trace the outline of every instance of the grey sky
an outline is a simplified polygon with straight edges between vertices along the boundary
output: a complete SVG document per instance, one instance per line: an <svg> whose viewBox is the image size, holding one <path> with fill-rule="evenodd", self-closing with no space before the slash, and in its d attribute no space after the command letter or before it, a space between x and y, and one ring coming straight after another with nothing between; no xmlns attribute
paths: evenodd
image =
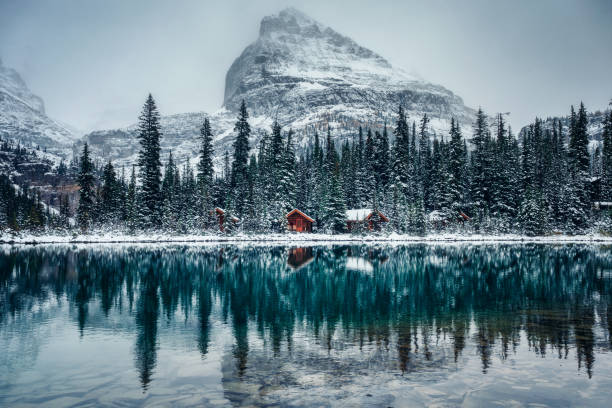
<svg viewBox="0 0 612 408"><path fill-rule="evenodd" d="M570 104L583 100L590 110L605 108L612 95L612 0L435 1L351 0L347 1L311 0L306 2L277 0L158 1L154 0L0 0L0 56L5 64L19 70L33 92L44 98L49 115L83 130L122 126L134 122L148 91L154 93L163 114L218 109L222 104L225 74L231 63L257 36L261 18L291 5L378 53L395 65L418 73L426 80L443 85L464 98L466 104L475 107L481 105L488 113L511 112L510 121L516 128L539 116L566 114Z"/></svg>

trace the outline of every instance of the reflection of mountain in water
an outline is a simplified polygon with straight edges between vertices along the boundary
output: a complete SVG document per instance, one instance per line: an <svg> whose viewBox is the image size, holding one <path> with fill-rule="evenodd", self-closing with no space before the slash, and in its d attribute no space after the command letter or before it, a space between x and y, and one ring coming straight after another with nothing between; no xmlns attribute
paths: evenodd
<svg viewBox="0 0 612 408"><path fill-rule="evenodd" d="M159 344L168 333L168 323L181 316L185 329L172 335L185 337L185 330L197 334L194 345L204 357L210 346L210 329L222 321L230 324L234 344L223 365L224 383L231 400L243 401L238 383L258 382L264 366L274 371L288 361L303 372L329 370L335 380L342 378L341 371L358 372L374 364L382 372L460 369L466 347L477 349L483 373L490 369L497 349L502 360L516 353L523 337L532 353L541 356L552 354L563 360L575 355L579 369L592 377L597 354L611 350L612 282L604 272L612 268L612 256L607 249L573 246L438 247L421 245L404 248L379 248L347 247L291 249L281 248L150 248L72 250L67 248L6 249L0 256L0 337L11 339L37 322L39 306L54 302L69 302L81 336L105 328L111 316L114 331L135 334L134 359L144 390L155 377ZM307 349L295 339L314 338ZM285 274L287 263L297 268L308 262L307 266ZM375 362L362 358L365 351L378 357ZM332 352L341 352L343 357L330 362Z"/></svg>

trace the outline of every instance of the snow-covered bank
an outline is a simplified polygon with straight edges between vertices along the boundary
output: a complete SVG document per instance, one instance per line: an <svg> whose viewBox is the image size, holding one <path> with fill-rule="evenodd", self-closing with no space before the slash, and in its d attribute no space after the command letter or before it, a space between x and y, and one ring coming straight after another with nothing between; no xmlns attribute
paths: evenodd
<svg viewBox="0 0 612 408"><path fill-rule="evenodd" d="M597 234L589 235L560 235L531 237L513 234L499 235L475 234L432 234L424 236L417 236L394 234L385 235L321 234L249 234L223 235L182 235L150 234L128 235L107 233L86 235L51 235L13 234L1 233L0 238L0 243L9 244L97 243L184 243L223 244L242 243L265 244L332 244L353 243L357 244L380 243L400 244L405 243L421 243L462 242L479 244L496 243L612 243L612 236L605 236Z"/></svg>

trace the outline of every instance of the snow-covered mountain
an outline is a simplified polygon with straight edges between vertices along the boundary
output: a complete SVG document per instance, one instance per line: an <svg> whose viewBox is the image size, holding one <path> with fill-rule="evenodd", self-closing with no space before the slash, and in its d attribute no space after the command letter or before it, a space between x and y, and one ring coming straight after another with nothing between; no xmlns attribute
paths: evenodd
<svg viewBox="0 0 612 408"><path fill-rule="evenodd" d="M65 154L77 139L76 135L65 126L46 116L43 100L31 92L16 70L4 66L0 59L0 136L18 141L23 145L34 147L39 146L57 154Z"/></svg>
<svg viewBox="0 0 612 408"><path fill-rule="evenodd" d="M219 158L227 150L231 150L233 126L239 104L244 99L250 112L253 131L251 146L255 147L263 132L268 130L276 118L285 129L294 128L298 148L308 146L315 129L324 133L330 125L334 138L341 139L353 136L358 125L380 129L385 123L392 124L400 103L406 109L410 120L418 121L425 112L430 117L432 131L447 133L451 117L456 117L467 131L470 127L476 111L465 106L461 98L441 86L425 82L392 65L382 57L352 40L319 23L297 10L289 8L276 15L266 17L261 21L259 37L236 59L227 72L224 103L219 111L210 115L215 135L215 150ZM164 134L162 146L165 151L172 149L179 157L195 156L198 130L206 113L190 113L165 117L161 120ZM97 131L86 136L94 152L109 158L133 161L138 147L134 135L135 125L126 129Z"/></svg>

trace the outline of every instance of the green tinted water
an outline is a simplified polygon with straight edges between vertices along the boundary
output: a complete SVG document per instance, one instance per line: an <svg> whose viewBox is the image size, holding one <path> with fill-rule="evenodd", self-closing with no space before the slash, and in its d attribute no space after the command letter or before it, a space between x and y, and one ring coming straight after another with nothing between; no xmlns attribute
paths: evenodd
<svg viewBox="0 0 612 408"><path fill-rule="evenodd" d="M51 406L219 405L376 406L482 405L608 406L612 393L612 254L609 247L572 245L486 246L452 245L415 245L399 247L338 246L293 248L277 247L234 248L230 246L8 246L0 249L0 406L42 405Z"/></svg>

